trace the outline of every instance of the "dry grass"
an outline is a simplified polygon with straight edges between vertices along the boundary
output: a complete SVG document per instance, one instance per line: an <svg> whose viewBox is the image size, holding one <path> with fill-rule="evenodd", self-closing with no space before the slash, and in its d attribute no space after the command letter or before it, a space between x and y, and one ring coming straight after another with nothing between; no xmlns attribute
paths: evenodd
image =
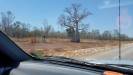
<svg viewBox="0 0 133 75"><path fill-rule="evenodd" d="M15 39L13 38L14 41L22 48L27 52L29 53L38 51L40 52L44 52L40 54L43 54L44 57L45 55L52 56L59 56L74 57L74 58L77 57L81 57L86 56L99 52L107 50L116 46L118 46L118 41L109 41L101 40L103 41L97 40L92 40L82 39L80 43L74 43L69 41L69 39L57 39L53 38L47 39L47 41L46 42L42 42L41 38L37 38L36 41L37 42L32 42L33 40L33 38L27 38L19 39ZM122 43L126 44L124 43L129 43L129 41L126 41Z"/></svg>

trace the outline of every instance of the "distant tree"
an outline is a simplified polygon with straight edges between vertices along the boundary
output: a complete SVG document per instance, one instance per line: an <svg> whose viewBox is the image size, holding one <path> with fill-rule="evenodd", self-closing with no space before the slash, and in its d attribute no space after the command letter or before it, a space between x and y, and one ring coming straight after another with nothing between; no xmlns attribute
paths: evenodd
<svg viewBox="0 0 133 75"><path fill-rule="evenodd" d="M71 41L73 41L75 36L73 35L75 35L75 31L74 28L70 27L66 29L67 34L70 39L71 37Z"/></svg>
<svg viewBox="0 0 133 75"><path fill-rule="evenodd" d="M125 34L121 34L121 41L127 41L131 39Z"/></svg>
<svg viewBox="0 0 133 75"><path fill-rule="evenodd" d="M28 24L23 23L19 21L18 21L14 22L14 24L12 26L12 28L10 28L12 32L12 36L15 37L19 38L24 37L30 36L29 35L29 30L28 26L27 28Z"/></svg>
<svg viewBox="0 0 133 75"><path fill-rule="evenodd" d="M21 36L21 23L18 21L16 21L13 25L12 31L13 37L15 37L20 38Z"/></svg>
<svg viewBox="0 0 133 75"><path fill-rule="evenodd" d="M46 41L46 38L48 38L51 28L52 28L51 25L50 26L46 20L44 20L43 26L44 30L43 28L43 33L42 38L43 36L43 41Z"/></svg>
<svg viewBox="0 0 133 75"><path fill-rule="evenodd" d="M92 38L95 39L100 39L100 34L99 30L92 30Z"/></svg>
<svg viewBox="0 0 133 75"><path fill-rule="evenodd" d="M118 40L119 38L119 32L116 28L113 32L112 38L113 36L114 40Z"/></svg>
<svg viewBox="0 0 133 75"><path fill-rule="evenodd" d="M77 42L80 42L80 37L79 30L81 30L87 27L83 27L87 25L82 23L83 19L85 19L88 15L92 14L85 9L82 9L80 4L72 4L71 7L66 8L64 12L66 13L64 14L59 17L59 21L58 21L60 25L66 27L67 31L69 31L73 30L73 34L74 32L73 36L74 36L71 41L79 43ZM80 28L81 27L83 28Z"/></svg>
<svg viewBox="0 0 133 75"><path fill-rule="evenodd" d="M115 29L113 32L113 35L112 35L115 41L116 40L120 40L118 39L125 40L131 40L131 38L129 38L129 36L125 34L119 34L119 31Z"/></svg>
<svg viewBox="0 0 133 75"><path fill-rule="evenodd" d="M15 16L11 13L13 12L10 11L5 12L7 13L1 12L1 23L0 23L2 31L6 33L7 35L11 36L11 32L13 31L9 30L13 27L12 26Z"/></svg>
<svg viewBox="0 0 133 75"><path fill-rule="evenodd" d="M88 38L88 32L86 30L82 30L80 33L80 37L84 39Z"/></svg>
<svg viewBox="0 0 133 75"><path fill-rule="evenodd" d="M102 35L102 38L105 40L111 40L112 36L110 31L104 31Z"/></svg>

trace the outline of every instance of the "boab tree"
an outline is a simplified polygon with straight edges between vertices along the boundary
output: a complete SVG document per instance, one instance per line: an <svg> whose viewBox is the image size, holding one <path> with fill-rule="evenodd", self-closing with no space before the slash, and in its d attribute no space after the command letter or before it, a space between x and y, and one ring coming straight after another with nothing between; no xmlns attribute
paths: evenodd
<svg viewBox="0 0 133 75"><path fill-rule="evenodd" d="M86 17L87 18L88 15L91 15L91 13L85 9L81 8L81 5L79 4L72 4L70 7L66 8L65 9L64 14L59 17L59 19L58 23L62 26L66 27L66 30L70 32L67 33L72 33L68 35L71 35L71 41L74 42L78 42L76 43L80 42L80 37L79 30L83 30L84 29L85 30L86 29L88 24L84 24L83 21Z"/></svg>

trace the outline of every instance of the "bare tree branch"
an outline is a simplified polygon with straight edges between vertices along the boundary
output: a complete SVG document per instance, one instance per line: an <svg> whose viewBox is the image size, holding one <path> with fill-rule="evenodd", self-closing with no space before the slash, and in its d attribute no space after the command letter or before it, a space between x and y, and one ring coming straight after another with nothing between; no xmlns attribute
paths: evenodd
<svg viewBox="0 0 133 75"><path fill-rule="evenodd" d="M79 42L80 41L79 30L83 30L84 29L85 31L86 27L84 24L81 24L82 20L84 19L89 15L91 15L91 13L85 9L82 9L80 4L72 4L71 7L66 8L64 12L65 12L65 14L60 16L59 19L58 23L62 26L67 27L69 29L75 29L73 30L75 34L74 33L75 37L74 37L77 42Z"/></svg>

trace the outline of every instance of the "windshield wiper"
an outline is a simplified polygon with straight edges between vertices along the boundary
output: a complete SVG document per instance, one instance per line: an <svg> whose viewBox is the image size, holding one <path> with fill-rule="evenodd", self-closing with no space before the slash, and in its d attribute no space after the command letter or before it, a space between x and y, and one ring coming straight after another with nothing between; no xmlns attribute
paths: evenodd
<svg viewBox="0 0 133 75"><path fill-rule="evenodd" d="M47 57L43 57L45 58L40 60L51 62L50 63L56 64L69 66L74 67L81 68L85 69L90 70L91 67L91 71L93 67L93 70L102 72L105 71L110 70L108 71L113 71L122 73L127 74L133 74L133 69L120 66L113 64L101 64L100 62L100 64L88 62L78 60L70 58L63 57L59 56L45 56Z"/></svg>

